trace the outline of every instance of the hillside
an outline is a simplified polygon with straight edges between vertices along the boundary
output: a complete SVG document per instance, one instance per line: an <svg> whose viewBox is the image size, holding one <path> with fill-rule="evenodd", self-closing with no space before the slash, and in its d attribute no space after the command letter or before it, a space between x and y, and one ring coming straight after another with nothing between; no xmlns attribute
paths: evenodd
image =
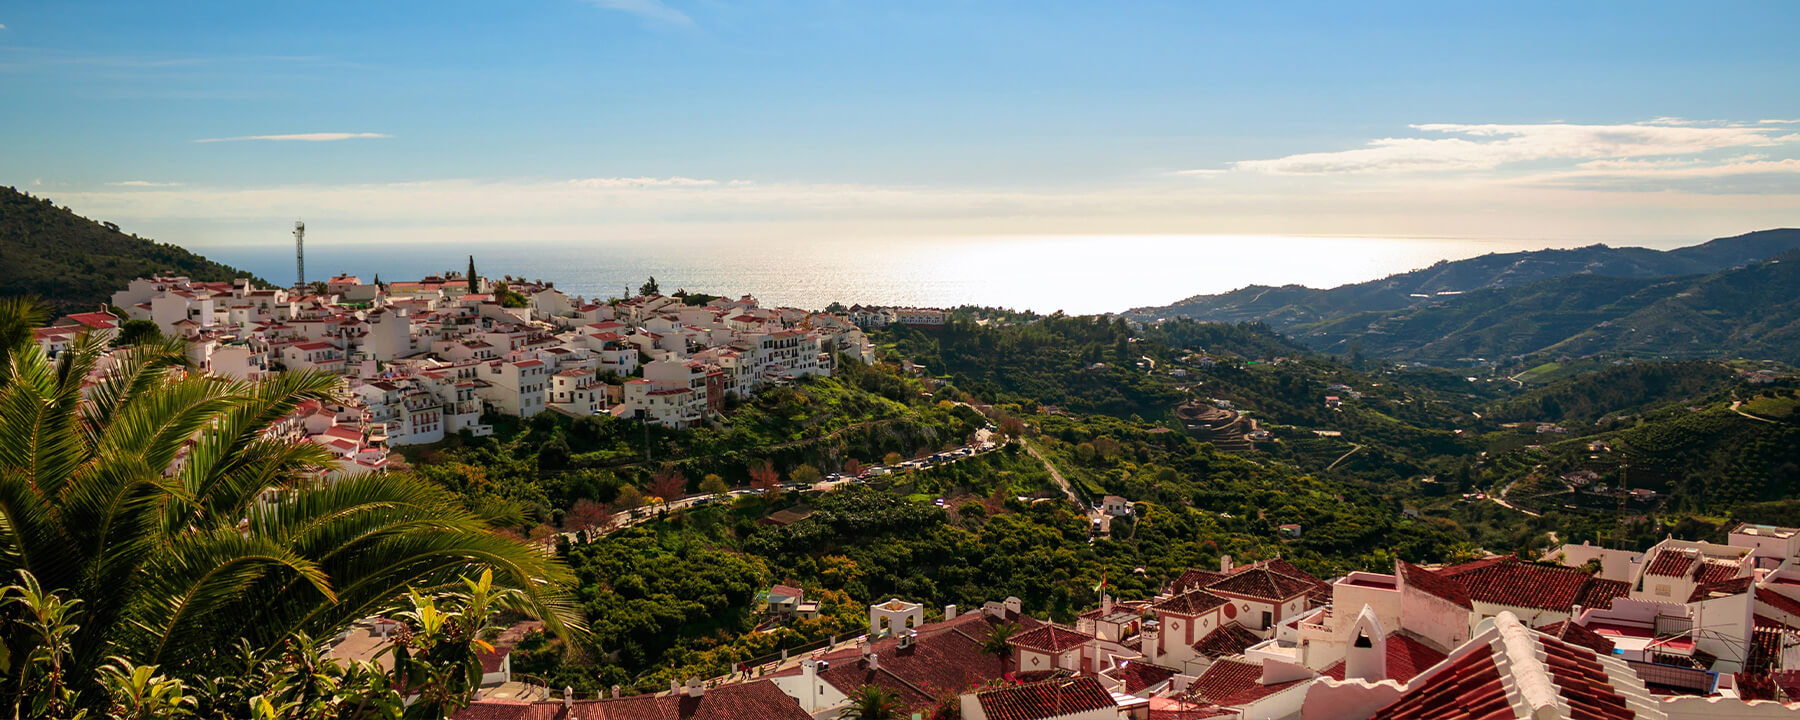
<svg viewBox="0 0 1800 720"><path fill-rule="evenodd" d="M1164 307L1134 309L1125 314L1135 319L1183 317L1226 322L1262 321L1283 332L1295 332L1298 326L1326 324L1363 313L1382 313L1458 300L1461 294L1491 289L1522 286L1541 281L1572 276L1644 278L1712 273L1765 259L1800 246L1800 229L1777 229L1712 240L1704 244L1667 251L1633 247L1619 248L1598 245L1579 248L1491 254L1459 261L1441 261L1429 267L1368 282L1321 290L1292 285L1279 287L1251 286L1223 294L1195 296Z"/></svg>
<svg viewBox="0 0 1800 720"><path fill-rule="evenodd" d="M1630 278L1583 275L1541 281L1527 285L1483 290L1421 306L1386 312L1365 312L1289 327L1296 339L1311 347L1332 352L1359 350L1370 355L1433 362L1453 362L1537 354L1583 356L1605 353L1674 358L1750 357L1789 360L1800 358L1800 251L1791 251L1775 259L1711 274L1649 278Z"/></svg>
<svg viewBox="0 0 1800 720"><path fill-rule="evenodd" d="M119 232L116 226L83 218L50 202L8 187L0 189L0 284L0 296L36 295L46 301L57 314L93 310L133 278L161 272L170 272L203 280L229 280L250 275L243 271L209 260L179 247Z"/></svg>

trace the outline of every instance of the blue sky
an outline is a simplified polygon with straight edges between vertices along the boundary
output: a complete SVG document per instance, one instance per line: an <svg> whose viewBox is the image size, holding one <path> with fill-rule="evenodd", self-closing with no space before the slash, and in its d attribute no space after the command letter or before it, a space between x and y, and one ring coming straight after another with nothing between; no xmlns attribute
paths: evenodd
<svg viewBox="0 0 1800 720"><path fill-rule="evenodd" d="M246 229L296 216L338 219L348 238L464 237L961 236L1079 233L1215 233L1544 238L1546 243L1690 240L1800 222L1800 123L1800 84L1800 55L1791 48L1800 3L1396 3L720 2L716 0L524 0L512 2L207 3L55 2L0 5L0 180L171 241L200 245L230 242Z"/></svg>

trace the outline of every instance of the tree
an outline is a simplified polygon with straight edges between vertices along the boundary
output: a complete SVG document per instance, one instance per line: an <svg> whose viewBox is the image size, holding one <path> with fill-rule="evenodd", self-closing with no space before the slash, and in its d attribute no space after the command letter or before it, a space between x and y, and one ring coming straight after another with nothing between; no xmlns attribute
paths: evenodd
<svg viewBox="0 0 1800 720"><path fill-rule="evenodd" d="M764 461L761 465L751 468L748 473L751 478L751 487L761 491L769 491L779 488L779 475L770 461Z"/></svg>
<svg viewBox="0 0 1800 720"><path fill-rule="evenodd" d="M707 474L703 479L699 488L701 492L710 495L720 495L727 492L731 489L725 482L722 477L716 474Z"/></svg>
<svg viewBox="0 0 1800 720"><path fill-rule="evenodd" d="M477 270L471 254L468 259L467 282L467 292L472 293L478 292Z"/></svg>
<svg viewBox="0 0 1800 720"><path fill-rule="evenodd" d="M863 464L858 460L852 458L845 461L843 465L843 470L844 474L852 476L860 475L863 471Z"/></svg>
<svg viewBox="0 0 1800 720"><path fill-rule="evenodd" d="M651 275L645 283L640 286L639 295L646 296L659 294L660 289L655 278Z"/></svg>
<svg viewBox="0 0 1800 720"><path fill-rule="evenodd" d="M789 474L790 480L807 485L818 483L822 476L821 471L809 464L803 464L793 469Z"/></svg>
<svg viewBox="0 0 1800 720"><path fill-rule="evenodd" d="M1013 623L1003 623L991 627L982 642L982 652L1000 657L1004 668L1007 661L1012 656L1012 648L1009 642L1010 638L1018 632L1019 626Z"/></svg>
<svg viewBox="0 0 1800 720"><path fill-rule="evenodd" d="M676 469L671 465L666 465L652 476L649 494L667 503L671 503L681 498L686 492L687 479Z"/></svg>
<svg viewBox="0 0 1800 720"><path fill-rule="evenodd" d="M623 511L634 510L643 506L644 502L643 493L633 485L625 485L619 488L618 494L614 501L616 506Z"/></svg>
<svg viewBox="0 0 1800 720"><path fill-rule="evenodd" d="M849 697L849 704L837 715L838 720L892 720L901 716L904 708L898 695L882 686L870 684L861 686Z"/></svg>
<svg viewBox="0 0 1800 720"><path fill-rule="evenodd" d="M610 509L606 505L587 498L583 498L575 502L564 518L564 529L569 530L583 530L597 528L603 529L610 524L612 514Z"/></svg>
<svg viewBox="0 0 1800 720"><path fill-rule="evenodd" d="M890 466L899 464L904 458L899 452L888 452L883 458L883 465Z"/></svg>
<svg viewBox="0 0 1800 720"><path fill-rule="evenodd" d="M0 578L25 574L81 603L80 628L69 636L63 671L75 689L95 689L100 668L114 656L185 679L197 678L226 661L217 649L246 643L259 658L278 654L296 633L326 638L394 602L409 587L437 589L472 571L492 570L501 586L522 590L519 605L559 631L581 627L567 590L574 578L565 567L521 543L498 536L446 489L406 474L375 474L320 484L316 472L334 460L320 445L265 438L264 430L308 401L330 401L343 392L341 379L322 373L288 371L251 382L184 372L185 345L172 340L119 349L105 371L97 371L106 343L92 333L81 335L53 361L28 340L0 349L0 463ZM0 302L0 339L30 320L28 303ZM0 637L12 659L28 657L34 636L10 632ZM22 678L13 672L0 679L0 698L18 695Z"/></svg>
<svg viewBox="0 0 1800 720"><path fill-rule="evenodd" d="M409 628L399 636L394 655L395 677L418 698L405 709L408 718L445 718L468 706L482 679L481 651L490 647L482 638L496 612L526 600L521 590L495 586L490 569L475 580L462 579L468 590L439 598L413 591L408 595L413 608L397 615Z"/></svg>
<svg viewBox="0 0 1800 720"><path fill-rule="evenodd" d="M138 344L144 342L153 342L162 338L159 327L154 321L138 319L127 320L121 327L120 331L114 340L114 346L122 346Z"/></svg>

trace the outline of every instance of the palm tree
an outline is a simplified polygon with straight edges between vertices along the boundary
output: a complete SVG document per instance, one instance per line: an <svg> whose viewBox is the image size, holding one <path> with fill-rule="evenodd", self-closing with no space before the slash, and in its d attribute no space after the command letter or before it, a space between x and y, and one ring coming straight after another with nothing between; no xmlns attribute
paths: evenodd
<svg viewBox="0 0 1800 720"><path fill-rule="evenodd" d="M0 578L28 573L46 588L80 600L82 613L68 652L71 682L93 683L110 657L161 667L175 677L193 677L229 662L229 649L246 642L263 659L280 653L291 636L330 637L361 617L394 608L411 587L426 593L462 587L461 577L491 570L510 607L536 616L558 631L584 629L566 588L574 582L567 568L521 542L499 537L442 488L411 476L375 474L323 484L312 471L333 460L319 445L272 438L264 431L308 400L329 400L342 391L339 378L317 372L288 372L249 382L186 372L185 346L178 339L135 345L106 354L106 342L97 335L83 335L52 360L30 341L43 313L26 301L0 300L0 534ZM30 651L30 635L10 632L2 641L13 658ZM0 679L0 693L16 692L15 678Z"/></svg>
<svg viewBox="0 0 1800 720"><path fill-rule="evenodd" d="M837 720L891 720L900 716L904 710L898 695L889 689L877 685L869 684L860 687L850 698L850 704L838 713Z"/></svg>
<svg viewBox="0 0 1800 720"><path fill-rule="evenodd" d="M983 640L981 648L983 652L994 655L1000 659L1003 673L1013 649L1009 643L1010 638L1018 632L1019 626L1014 623L1002 623L991 627Z"/></svg>

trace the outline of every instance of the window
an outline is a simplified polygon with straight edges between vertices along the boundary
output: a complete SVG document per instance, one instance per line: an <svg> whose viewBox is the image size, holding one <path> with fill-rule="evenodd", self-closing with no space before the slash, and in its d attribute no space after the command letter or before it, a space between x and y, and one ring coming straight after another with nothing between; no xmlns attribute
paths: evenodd
<svg viewBox="0 0 1800 720"><path fill-rule="evenodd" d="M1272 624L1272 613L1269 611L1263 611L1261 614L1261 627L1266 628Z"/></svg>

